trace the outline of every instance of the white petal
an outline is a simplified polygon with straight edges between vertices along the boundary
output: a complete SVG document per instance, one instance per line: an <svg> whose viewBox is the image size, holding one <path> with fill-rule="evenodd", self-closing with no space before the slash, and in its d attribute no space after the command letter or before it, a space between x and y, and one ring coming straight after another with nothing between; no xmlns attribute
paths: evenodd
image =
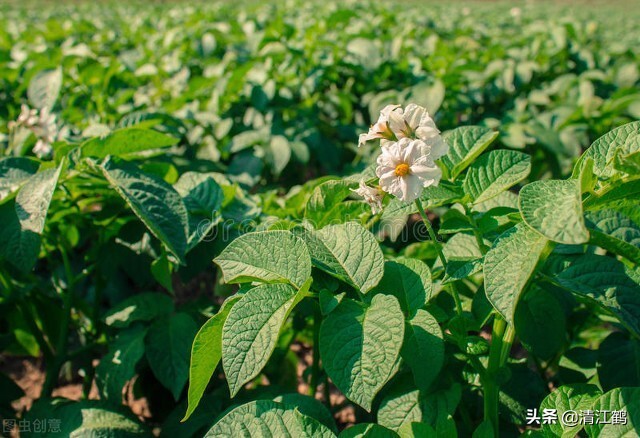
<svg viewBox="0 0 640 438"><path fill-rule="evenodd" d="M396 142L389 140L383 138L383 139L380 140L380 144L381 148L385 148L388 147L394 143Z"/></svg>
<svg viewBox="0 0 640 438"><path fill-rule="evenodd" d="M423 187L423 183L420 178L413 175L404 178L407 186L407 194L404 200L408 202L411 202L418 198L422 193Z"/></svg>
<svg viewBox="0 0 640 438"><path fill-rule="evenodd" d="M396 111L389 113L388 119L388 123L391 130L395 134L397 138L401 138L406 137L404 130L406 129L405 122L402 111Z"/></svg>
<svg viewBox="0 0 640 438"><path fill-rule="evenodd" d="M413 104L409 104L404 111L404 117L411 130L414 131L420 126L420 123L426 113L426 109L420 106Z"/></svg>
<svg viewBox="0 0 640 438"><path fill-rule="evenodd" d="M442 172L440 168L436 167L420 166L412 166L411 169L412 174L420 178L425 181L431 181L437 184L442 176ZM427 185L434 185L434 183L431 183Z"/></svg>
<svg viewBox="0 0 640 438"><path fill-rule="evenodd" d="M378 168L386 168L395 169L396 165L396 161L392 155L386 154L384 152L377 158L376 162L378 166ZM387 173L387 170L384 170L383 173Z"/></svg>
<svg viewBox="0 0 640 438"><path fill-rule="evenodd" d="M408 178L406 177L401 177L398 179L398 183L401 190L401 199L403 200L407 200L409 188L407 182Z"/></svg>
<svg viewBox="0 0 640 438"><path fill-rule="evenodd" d="M416 144L412 141L408 141L410 142L406 142L406 144L402 152L402 162L406 163L408 164L412 162L419 156L419 151L417 154L416 148Z"/></svg>
<svg viewBox="0 0 640 438"><path fill-rule="evenodd" d="M434 126L436 125L430 126L426 125L428 126L419 126L416 130L416 137L422 140L427 140L440 134L440 131Z"/></svg>
<svg viewBox="0 0 640 438"><path fill-rule="evenodd" d="M447 154L449 150L449 146L443 139L439 134L436 138L435 136L431 147L431 155L434 160L436 160L443 156Z"/></svg>
<svg viewBox="0 0 640 438"><path fill-rule="evenodd" d="M396 105L391 104L393 105L388 105L383 108L380 112L381 116L379 119L379 122L381 118L382 120L382 116L384 116L386 121L389 114L395 110L401 107L401 105L395 104Z"/></svg>
<svg viewBox="0 0 640 438"><path fill-rule="evenodd" d="M395 168L377 168L376 171L377 176L378 174L380 185L391 185L392 181L398 177L395 174Z"/></svg>
<svg viewBox="0 0 640 438"><path fill-rule="evenodd" d="M398 197L402 194L399 184L399 177L392 175L387 174L379 179L379 183L381 188L384 192L389 193L397 197Z"/></svg>

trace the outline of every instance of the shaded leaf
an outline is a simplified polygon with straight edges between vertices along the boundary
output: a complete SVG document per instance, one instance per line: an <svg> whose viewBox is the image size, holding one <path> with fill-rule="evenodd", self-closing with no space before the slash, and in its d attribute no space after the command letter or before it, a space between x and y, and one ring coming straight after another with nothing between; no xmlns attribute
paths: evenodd
<svg viewBox="0 0 640 438"><path fill-rule="evenodd" d="M397 299L393 296L378 294L373 297L370 306L344 298L336 309L325 318L320 329L320 353L326 372L338 388L351 400L370 411L374 397L395 372L404 335L404 318Z"/></svg>
<svg viewBox="0 0 640 438"><path fill-rule="evenodd" d="M253 281L260 281L270 283L277 283L288 282L297 287L301 286L311 275L311 259L305 243L288 231L273 230L275 231L254 232L243 235L232 241L214 261L221 269L226 283L239 283Z"/></svg>

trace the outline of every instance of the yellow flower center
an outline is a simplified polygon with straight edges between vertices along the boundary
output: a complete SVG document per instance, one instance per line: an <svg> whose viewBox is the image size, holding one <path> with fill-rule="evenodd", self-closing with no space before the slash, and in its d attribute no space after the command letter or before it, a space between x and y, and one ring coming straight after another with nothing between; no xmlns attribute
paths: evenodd
<svg viewBox="0 0 640 438"><path fill-rule="evenodd" d="M409 165L405 163L401 163L396 166L395 171L395 175L398 176L403 177L409 174L410 173L410 169Z"/></svg>

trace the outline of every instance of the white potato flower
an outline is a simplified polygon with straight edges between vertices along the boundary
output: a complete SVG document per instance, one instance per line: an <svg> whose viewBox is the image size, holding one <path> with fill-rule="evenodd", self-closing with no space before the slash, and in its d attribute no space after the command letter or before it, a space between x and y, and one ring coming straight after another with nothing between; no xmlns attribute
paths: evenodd
<svg viewBox="0 0 640 438"><path fill-rule="evenodd" d="M30 127L34 125L38 122L37 109L31 109L25 104L21 104L21 112L18 117L16 121L17 125L22 125L26 127Z"/></svg>
<svg viewBox="0 0 640 438"><path fill-rule="evenodd" d="M10 123L10 128L23 127L30 130L37 138L36 144L33 149L34 154L41 158L48 156L52 153L52 148L51 144L55 141L58 134L58 130L56 124L56 116L51 113L49 109L45 107L38 111L37 109L31 109L24 103L21 107L21 111L16 121Z"/></svg>
<svg viewBox="0 0 640 438"><path fill-rule="evenodd" d="M381 189L385 192L389 193L406 202L411 202L420 197L424 188L433 185L438 185L441 178L442 172L435 163L434 153L434 146L439 147L437 143L431 144L424 141L405 137L382 148L382 152L377 161L376 174L379 178ZM442 152L438 150L436 154Z"/></svg>
<svg viewBox="0 0 640 438"><path fill-rule="evenodd" d="M372 125L367 133L361 134L360 133L358 147L362 146L368 141L377 139L386 140L396 140L397 138L390 127L391 119L396 120L398 115L401 117L402 113L402 109L400 105L387 105L381 110L380 115L376 123Z"/></svg>
<svg viewBox="0 0 640 438"><path fill-rule="evenodd" d="M376 139L380 139L382 148L393 142L403 138L418 139L422 140L431 146L433 159L435 160L446 154L448 147L440 135L440 131L436 126L434 121L425 108L415 104L410 104L404 109L399 105L388 105L381 112L379 119L369 130L366 134L361 134L359 138L359 146L362 146L365 142Z"/></svg>
<svg viewBox="0 0 640 438"><path fill-rule="evenodd" d="M42 139L38 139L33 149L33 153L40 158L46 157L50 155L53 151L53 149L50 143Z"/></svg>
<svg viewBox="0 0 640 438"><path fill-rule="evenodd" d="M54 141L57 134L57 129L55 123L56 118L54 114L51 114L48 108L44 106L40 111L38 119L36 124L32 128L33 133L38 137L44 141L48 143L52 143Z"/></svg>
<svg viewBox="0 0 640 438"><path fill-rule="evenodd" d="M377 214L383 210L382 199L382 194L379 189L373 187L367 186L363 179L361 180L358 189L350 189L358 195L364 198L365 202L366 202L370 205L373 214Z"/></svg>

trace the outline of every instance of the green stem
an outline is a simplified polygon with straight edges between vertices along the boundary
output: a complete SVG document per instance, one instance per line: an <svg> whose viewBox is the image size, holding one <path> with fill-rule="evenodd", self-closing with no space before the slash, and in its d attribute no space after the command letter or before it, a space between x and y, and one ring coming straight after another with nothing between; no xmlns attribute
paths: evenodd
<svg viewBox="0 0 640 438"><path fill-rule="evenodd" d="M476 221L469 207L468 206L464 206L466 214L470 221L472 226L474 236L480 250L483 255L489 250L489 247L485 244Z"/></svg>
<svg viewBox="0 0 640 438"><path fill-rule="evenodd" d="M313 347L312 368L309 393L313 397L315 397L319 380L320 368L319 363L320 359L319 350L319 335L322 316L320 311L319 302L314 306L313 325Z"/></svg>
<svg viewBox="0 0 640 438"><path fill-rule="evenodd" d="M4 273L0 271L0 282L5 290L6 290L7 294L8 295L11 289L11 284L9 280L5 277Z"/></svg>
<svg viewBox="0 0 640 438"><path fill-rule="evenodd" d="M426 211L420 199L418 197L415 201L419 213L431 239L434 243L438 253L438 256L443 266L445 273L448 264L443 252L437 233L435 232L429 219L426 213ZM463 312L461 300L458 292L453 283L450 283L449 289L454 299L457 314L461 316Z"/></svg>
<svg viewBox="0 0 640 438"><path fill-rule="evenodd" d="M69 328L71 317L71 311L73 300L73 292L75 283L75 279L72 273L71 266L65 249L61 246L59 247L62 258L65 271L66 283L66 291L60 291L63 299L63 314L53 360L47 367L46 379L43 386L42 393L43 397L50 397L57 382L61 367L67 359L66 351L68 343Z"/></svg>
<svg viewBox="0 0 640 438"><path fill-rule="evenodd" d="M501 316L496 315L494 320L488 366L483 383L484 395L484 420L490 422L494 431L494 436L498 436L499 426L499 386L497 380L497 376L500 369L503 364L502 360L505 348L510 349L511 341L505 338L505 333L507 330L507 323Z"/></svg>
<svg viewBox="0 0 640 438"><path fill-rule="evenodd" d="M509 356L514 339L515 335L515 330L513 325L508 325L504 333L500 361L501 366L505 364Z"/></svg>
<svg viewBox="0 0 640 438"><path fill-rule="evenodd" d="M448 288L451 293L453 297L456 309L456 313L461 316L463 312L462 303L459 294L456 288L454 283L450 283L448 287Z"/></svg>
<svg viewBox="0 0 640 438"><path fill-rule="evenodd" d="M420 215L427 230L431 239L434 243L438 252L438 254L443 266L446 270L447 262L441 247L438 237L433 228L420 199L418 197L415 201L417 207Z"/></svg>
<svg viewBox="0 0 640 438"><path fill-rule="evenodd" d="M330 392L330 388L328 378L325 376L323 387L323 392L325 404L327 407L329 411L333 413L331 403Z"/></svg>
<svg viewBox="0 0 640 438"><path fill-rule="evenodd" d="M52 361L54 355L52 350L49 344L46 339L45 339L32 314L31 311L26 304L18 303L17 302L16 306L22 314L25 322L28 326L31 333L35 338L42 353L46 362Z"/></svg>

